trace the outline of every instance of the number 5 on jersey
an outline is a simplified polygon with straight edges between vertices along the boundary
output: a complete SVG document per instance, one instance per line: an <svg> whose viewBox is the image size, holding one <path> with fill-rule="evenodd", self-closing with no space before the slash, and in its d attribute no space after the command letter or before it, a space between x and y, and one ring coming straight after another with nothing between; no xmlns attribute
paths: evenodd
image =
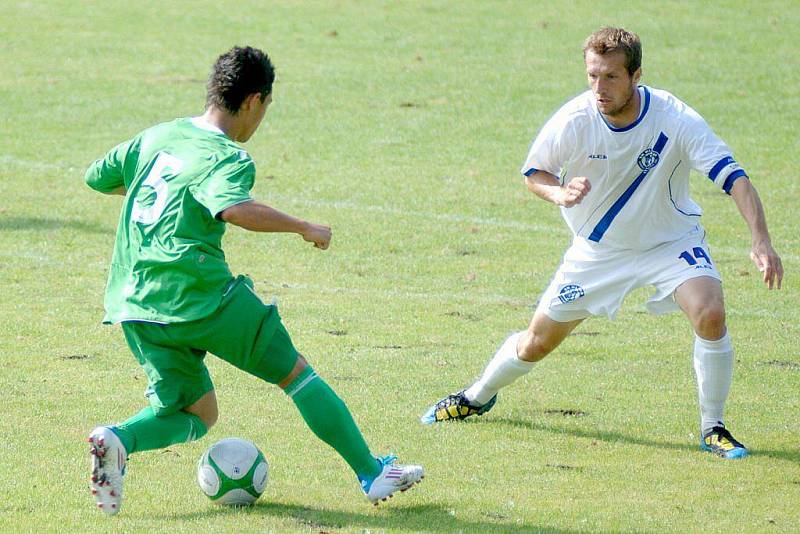
<svg viewBox="0 0 800 534"><path fill-rule="evenodd" d="M165 209L168 195L168 185L165 178L177 175L181 171L183 164L181 160L162 151L157 157L149 173L143 182L140 190L136 196L131 215L133 221L148 225L157 221ZM154 193L156 198L148 205L143 204L141 200L149 197ZM146 192L145 187L150 188L153 192Z"/></svg>

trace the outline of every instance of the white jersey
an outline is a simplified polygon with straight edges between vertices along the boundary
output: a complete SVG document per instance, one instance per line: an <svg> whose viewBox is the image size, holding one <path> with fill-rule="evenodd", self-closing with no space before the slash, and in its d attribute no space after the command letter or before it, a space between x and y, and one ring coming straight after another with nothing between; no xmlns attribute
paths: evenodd
<svg viewBox="0 0 800 534"><path fill-rule="evenodd" d="M734 181L746 174L734 159L728 146L716 136L701 116L690 107L666 91L639 86L641 101L639 117L625 128L616 128L609 124L597 108L593 93L587 91L562 106L544 126L534 141L521 172L528 176L541 169L559 177L564 184L574 177L583 176L591 182L591 190L581 203L570 208L560 209L577 242L585 240L586 245L625 249L647 250L665 242L674 241L699 228L700 208L689 196L689 172L694 169L712 180L716 186L729 193Z"/></svg>

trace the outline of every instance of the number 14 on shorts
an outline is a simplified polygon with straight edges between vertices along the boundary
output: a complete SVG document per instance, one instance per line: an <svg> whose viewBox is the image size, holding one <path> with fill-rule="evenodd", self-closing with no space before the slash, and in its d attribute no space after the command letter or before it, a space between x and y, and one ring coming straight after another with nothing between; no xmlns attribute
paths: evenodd
<svg viewBox="0 0 800 534"><path fill-rule="evenodd" d="M696 268L710 268L712 262L707 252L701 247L695 247L690 251L684 251L677 257L686 261L689 266L693 266ZM706 264L700 264L699 260L703 260Z"/></svg>

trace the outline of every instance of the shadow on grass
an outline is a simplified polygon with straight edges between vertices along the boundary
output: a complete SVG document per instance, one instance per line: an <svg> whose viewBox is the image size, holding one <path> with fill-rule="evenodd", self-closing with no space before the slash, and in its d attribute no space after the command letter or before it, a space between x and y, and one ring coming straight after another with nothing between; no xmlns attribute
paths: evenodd
<svg viewBox="0 0 800 534"><path fill-rule="evenodd" d="M491 419L475 420L473 424L502 424L558 434L567 434L575 437L599 440L610 442L619 442L650 447L691 452L699 451L699 445L660 441L613 432L595 430L558 427L535 422L509 418L498 417ZM750 455L755 456L764 456L796 463L800 463L800 450L780 450L750 449Z"/></svg>
<svg viewBox="0 0 800 534"><path fill-rule="evenodd" d="M68 229L83 233L114 235L115 229L102 225L85 221L61 219L42 217L12 217L0 216L0 230L7 231L18 231L22 230L47 231Z"/></svg>
<svg viewBox="0 0 800 534"><path fill-rule="evenodd" d="M565 434L580 438L585 438L610 442L617 442L675 450L694 451L697 447L684 443L657 441L644 437L627 435L615 432L601 431L593 429L566 428L559 426L553 426L536 422L510 418L497 417L492 419L476 420L474 424L504 424L516 427L526 428L530 430L543 431L558 434Z"/></svg>
<svg viewBox="0 0 800 534"><path fill-rule="evenodd" d="M283 503L267 502L258 502L254 506L246 508L229 508L218 506L187 514L171 515L162 519L196 520L221 515L238 515L243 513L254 516L269 516L279 519L292 519L301 527L322 531L329 529L357 528L364 529L396 529L429 532L503 532L514 533L543 532L557 533L580 532L576 530L557 529L531 525L520 525L498 521L476 521L464 520L450 514L448 507L437 504L430 504L404 507L386 506L384 515L371 515Z"/></svg>

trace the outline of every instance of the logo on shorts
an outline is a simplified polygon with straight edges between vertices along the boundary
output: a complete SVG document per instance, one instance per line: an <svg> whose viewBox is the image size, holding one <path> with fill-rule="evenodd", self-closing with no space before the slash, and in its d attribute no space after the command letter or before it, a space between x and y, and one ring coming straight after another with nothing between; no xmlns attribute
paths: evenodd
<svg viewBox="0 0 800 534"><path fill-rule="evenodd" d="M558 297L561 302L565 304L576 300L584 296L585 292L581 286L574 284L569 284L564 286L560 289Z"/></svg>
<svg viewBox="0 0 800 534"><path fill-rule="evenodd" d="M649 147L639 154L637 161L638 165L641 169L646 171L654 167L658 163L660 158L659 153Z"/></svg>

